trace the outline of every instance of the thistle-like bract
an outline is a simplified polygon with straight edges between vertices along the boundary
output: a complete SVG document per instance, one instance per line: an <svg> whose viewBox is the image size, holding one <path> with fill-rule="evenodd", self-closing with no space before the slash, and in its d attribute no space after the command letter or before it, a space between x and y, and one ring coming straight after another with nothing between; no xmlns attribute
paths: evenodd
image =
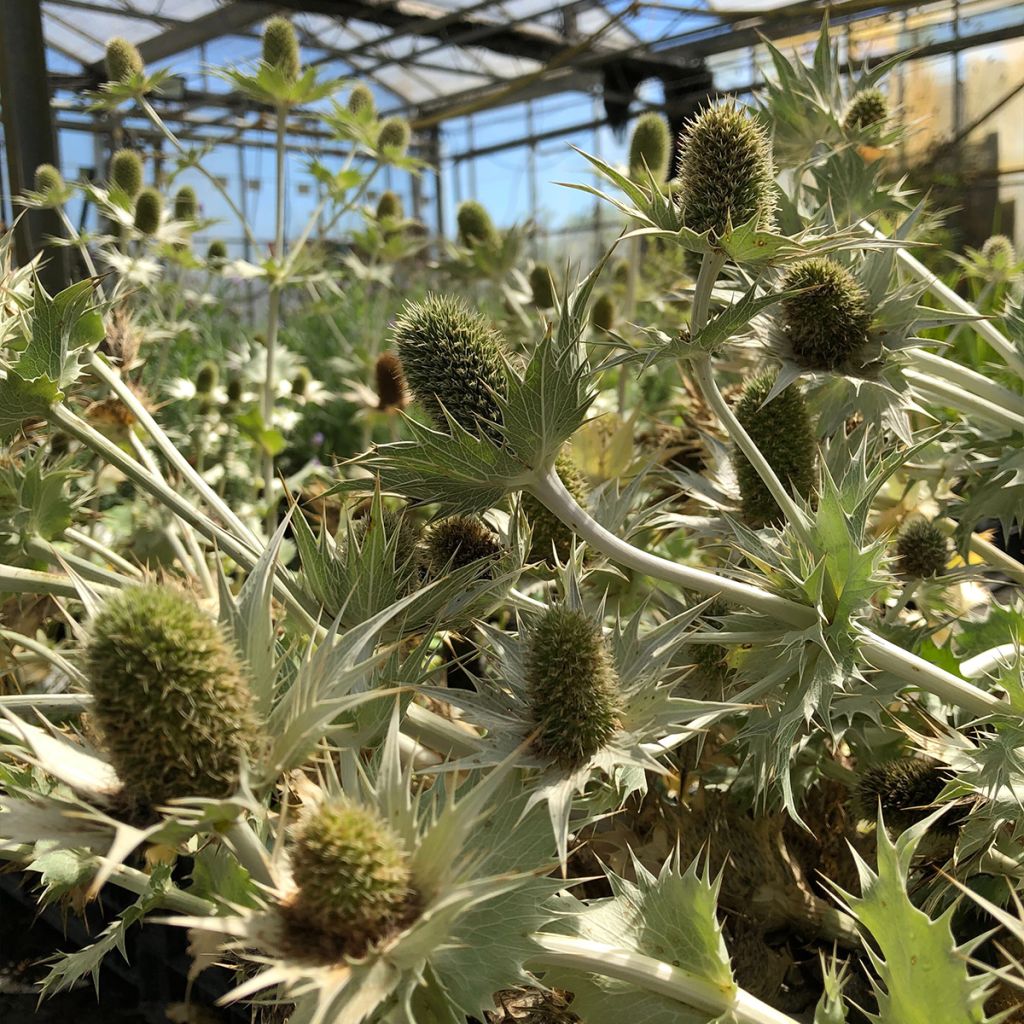
<svg viewBox="0 0 1024 1024"><path fill-rule="evenodd" d="M143 186L143 165L141 157L136 151L129 149L120 149L113 154L110 165L110 181L130 198L137 197Z"/></svg>
<svg viewBox="0 0 1024 1024"><path fill-rule="evenodd" d="M401 199L395 192L388 190L380 194L376 210L376 218L379 220L394 220L401 219L404 213Z"/></svg>
<svg viewBox="0 0 1024 1024"><path fill-rule="evenodd" d="M729 225L737 227L754 219L760 229L771 227L776 201L773 163L770 143L765 129L732 102L705 109L685 126L681 135L679 172L686 227L700 234L710 230L714 236L721 236Z"/></svg>
<svg viewBox="0 0 1024 1024"><path fill-rule="evenodd" d="M531 287L533 303L540 309L551 309L555 304L555 292L553 280L549 267L545 264L536 264L532 269L529 276L529 282Z"/></svg>
<svg viewBox="0 0 1024 1024"><path fill-rule="evenodd" d="M852 98L844 118L844 128L852 132L880 134L889 115L888 101L885 95L879 88L871 87L857 92Z"/></svg>
<svg viewBox="0 0 1024 1024"><path fill-rule="evenodd" d="M410 127L408 121L400 117L392 117L385 120L381 125L378 137L378 148L387 154L393 156L404 156L410 143Z"/></svg>
<svg viewBox="0 0 1024 1024"><path fill-rule="evenodd" d="M422 302L407 302L394 324L394 335L405 376L413 395L424 407L439 430L448 430L443 408L461 426L470 432L480 430L483 423L500 423L501 413L494 395L505 392L506 382L500 336L481 315L473 311L459 298L428 294Z"/></svg>
<svg viewBox="0 0 1024 1024"><path fill-rule="evenodd" d="M194 221L197 215L198 206L197 199L194 189L189 186L183 186L176 194L174 200L174 219L181 221Z"/></svg>
<svg viewBox="0 0 1024 1024"><path fill-rule="evenodd" d="M438 523L430 529L427 541L428 563L432 574L437 575L458 569L484 558L495 558L502 552L501 544L497 535L478 517L468 516L453 516Z"/></svg>
<svg viewBox="0 0 1024 1024"><path fill-rule="evenodd" d="M375 380L378 399L378 409L404 408L408 401L407 387L401 361L397 354L389 351L381 354L377 359L375 365Z"/></svg>
<svg viewBox="0 0 1024 1024"><path fill-rule="evenodd" d="M580 610L555 605L546 612L529 631L526 675L531 715L538 730L534 743L536 750L572 770L584 764L608 743L618 728L618 678L599 623Z"/></svg>
<svg viewBox="0 0 1024 1024"><path fill-rule="evenodd" d="M214 240L210 242L207 250L206 259L207 263L214 269L218 269L223 266L227 259L228 254L226 244L221 240Z"/></svg>
<svg viewBox="0 0 1024 1024"><path fill-rule="evenodd" d="M466 200L459 205L457 212L458 237L461 244L466 247L472 249L482 244L492 243L497 238L497 232L489 214L482 204L474 200Z"/></svg>
<svg viewBox="0 0 1024 1024"><path fill-rule="evenodd" d="M775 382L776 374L770 371L756 376L746 386L735 410L736 416L782 482L788 489L806 497L813 487L815 467L815 444L804 396L796 385L791 385L767 405L763 405ZM744 517L751 525L758 527L781 520L781 510L755 468L737 447L735 451L735 463Z"/></svg>
<svg viewBox="0 0 1024 1024"><path fill-rule="evenodd" d="M151 807L181 797L222 797L230 794L238 784L240 763L255 752L257 731L249 687L238 658L218 625L188 595L167 587L149 584L123 590L105 603L92 622L84 666L94 700L93 712L107 753L125 788L125 796L134 806Z"/></svg>
<svg viewBox="0 0 1024 1024"><path fill-rule="evenodd" d="M934 764L917 758L903 757L868 768L861 776L857 789L858 810L863 820L874 821L880 804L886 824L901 831L928 815L934 802L945 786L945 781Z"/></svg>
<svg viewBox="0 0 1024 1024"><path fill-rule="evenodd" d="M210 360L205 360L199 367L196 373L195 384L197 394L204 395L208 395L216 388L219 377L219 368L217 364Z"/></svg>
<svg viewBox="0 0 1024 1024"><path fill-rule="evenodd" d="M1018 261L1014 245L1010 238L1002 234L990 236L983 244L981 251L982 258L987 264L1004 267L1013 265Z"/></svg>
<svg viewBox="0 0 1024 1024"><path fill-rule="evenodd" d="M36 169L34 175L34 188L36 192L47 195L63 192L65 185L63 177L58 169L51 164L41 164Z"/></svg>
<svg viewBox="0 0 1024 1024"><path fill-rule="evenodd" d="M379 815L367 808L341 798L321 805L300 827L291 855L293 876L298 892L284 909L287 920L301 931L314 930L338 941L353 953L361 952L368 944L384 936L389 927L405 915L412 896L412 881L407 855L398 836Z"/></svg>
<svg viewBox="0 0 1024 1024"><path fill-rule="evenodd" d="M723 699L722 690L725 684L732 676L733 670L728 661L729 648L720 644L701 644L692 644L688 649L691 659L696 668L697 679L704 687L700 695L701 699ZM716 597L704 612L705 617L714 618L719 617L727 613L729 605Z"/></svg>
<svg viewBox="0 0 1024 1024"><path fill-rule="evenodd" d="M375 519L368 510L354 520L352 534L360 545L365 545L371 530L381 527L388 542L397 537L394 543L394 563L397 568L414 565L419 561L419 546L420 531L411 518L403 513L386 507L381 510L380 520Z"/></svg>
<svg viewBox="0 0 1024 1024"><path fill-rule="evenodd" d="M858 354L866 342L871 320L867 292L846 268L828 257L814 257L796 263L783 278L783 290L804 290L782 302L782 329L793 357L804 369L834 371L856 365Z"/></svg>
<svg viewBox="0 0 1024 1024"><path fill-rule="evenodd" d="M136 199L134 215L134 226L144 235L154 235L160 226L163 203L160 193L152 188L146 188L141 191Z"/></svg>
<svg viewBox="0 0 1024 1024"><path fill-rule="evenodd" d="M376 108L373 92L365 85L361 83L357 83L352 89L349 95L347 105L350 112L357 115L361 114L365 111L375 112Z"/></svg>
<svg viewBox="0 0 1024 1024"><path fill-rule="evenodd" d="M293 26L285 17L272 17L265 23L262 41L262 57L264 62L275 69L288 81L297 80L301 67L298 40Z"/></svg>
<svg viewBox="0 0 1024 1024"><path fill-rule="evenodd" d="M899 535L895 547L897 559L897 568L901 574L912 579L923 579L939 575L944 572L948 564L951 552L949 540L936 524L922 519L916 519L908 524Z"/></svg>
<svg viewBox="0 0 1024 1024"><path fill-rule="evenodd" d="M602 292L595 299L591 308L590 320L593 327L600 331L611 331L615 325L617 314L615 300L609 292Z"/></svg>
<svg viewBox="0 0 1024 1024"><path fill-rule="evenodd" d="M667 175L671 150L670 128L667 120L662 114L651 111L643 114L638 118L634 126L630 141L629 156L629 174L634 180L645 179L645 164L656 182L662 182Z"/></svg>
<svg viewBox="0 0 1024 1024"><path fill-rule="evenodd" d="M563 563L570 553L574 534L571 529L532 494L524 492L522 498L522 508L531 528L531 541L530 558L539 562L551 562L553 551ZM588 492L587 481L567 451L561 451L555 461L555 468L563 484L578 504L585 504Z"/></svg>
<svg viewBox="0 0 1024 1024"><path fill-rule="evenodd" d="M109 40L106 45L105 60L105 68L108 81L112 83L123 83L135 76L143 73L145 69L143 60L136 46L123 38L116 37Z"/></svg>

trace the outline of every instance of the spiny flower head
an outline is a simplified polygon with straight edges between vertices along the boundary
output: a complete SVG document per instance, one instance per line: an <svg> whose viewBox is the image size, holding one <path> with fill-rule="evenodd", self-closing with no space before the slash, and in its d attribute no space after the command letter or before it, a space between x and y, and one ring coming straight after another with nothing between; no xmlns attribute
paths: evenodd
<svg viewBox="0 0 1024 1024"><path fill-rule="evenodd" d="M486 422L499 423L502 415L493 393L502 394L506 386L500 336L481 315L473 311L459 298L428 294L422 302L407 302L394 324L394 336L406 379L414 396L424 407L439 430L448 430L443 409L468 432L480 431Z"/></svg>
<svg viewBox="0 0 1024 1024"><path fill-rule="evenodd" d="M828 257L812 257L795 264L783 278L782 289L804 291L782 302L782 329L795 361L803 367L812 370L837 371L857 364L857 357L866 340L871 321L867 292L847 269Z"/></svg>
<svg viewBox="0 0 1024 1024"><path fill-rule="evenodd" d="M219 378L219 368L217 364L210 360L205 360L199 367L196 373L195 384L197 394L204 395L209 395L216 388Z"/></svg>
<svg viewBox="0 0 1024 1024"><path fill-rule="evenodd" d="M582 611L563 605L554 605L529 630L526 675L531 715L539 731L533 743L539 752L569 769L582 766L609 742L618 728L619 703L617 675L599 623Z"/></svg>
<svg viewBox="0 0 1024 1024"><path fill-rule="evenodd" d="M383 507L378 521L368 508L353 521L352 535L361 546L366 544L371 530L383 528L383 534L388 542L397 537L394 543L394 563L396 567L413 566L419 562L419 546L420 532L413 519L403 513L390 508Z"/></svg>
<svg viewBox="0 0 1024 1024"><path fill-rule="evenodd" d="M538 263L530 270L529 281L531 287L533 302L539 309L551 309L555 304L554 286L550 269L547 265Z"/></svg>
<svg viewBox="0 0 1024 1024"><path fill-rule="evenodd" d="M997 234L987 239L982 246L981 253L983 260L990 265L1005 267L1011 266L1017 262L1016 251L1012 241L1005 235Z"/></svg>
<svg viewBox="0 0 1024 1024"><path fill-rule="evenodd" d="M197 199L194 189L189 186L182 186L175 195L174 204L174 219L181 221L195 221L198 207Z"/></svg>
<svg viewBox="0 0 1024 1024"><path fill-rule="evenodd" d="M381 354L377 359L375 365L375 380L378 399L378 409L404 408L408 401L407 387L401 361L397 354L389 351Z"/></svg>
<svg viewBox="0 0 1024 1024"><path fill-rule="evenodd" d="M125 82L137 75L141 75L145 71L144 63L138 49L135 45L121 37L116 37L109 40L106 45L105 60L105 68L108 81L116 84Z"/></svg>
<svg viewBox="0 0 1024 1024"><path fill-rule="evenodd" d="M641 115L635 123L630 141L629 156L629 176L635 180L645 179L645 164L656 182L662 182L667 175L671 151L671 141L670 128L667 120L662 114L651 111Z"/></svg>
<svg viewBox="0 0 1024 1024"><path fill-rule="evenodd" d="M472 249L482 244L492 243L497 237L497 232L489 214L482 204L474 200L466 200L459 205L456 217L457 221L459 242L466 247Z"/></svg>
<svg viewBox="0 0 1024 1024"><path fill-rule="evenodd" d="M115 152L111 158L110 171L111 182L115 185L131 199L137 197L143 186L143 165L141 157L136 151L124 148Z"/></svg>
<svg viewBox="0 0 1024 1024"><path fill-rule="evenodd" d="M312 378L312 374L307 367L300 367L293 377L290 384L291 392L293 395L300 398L305 396Z"/></svg>
<svg viewBox="0 0 1024 1024"><path fill-rule="evenodd" d="M700 683L704 684L704 692L699 695L700 699L723 699L722 689L734 672L728 662L729 648L720 644L701 644L692 644L689 649L690 657L697 670L697 674ZM717 618L727 613L729 609L727 603L716 597L703 613L706 618Z"/></svg>
<svg viewBox="0 0 1024 1024"><path fill-rule="evenodd" d="M430 530L427 541L428 562L432 574L438 576L446 572L455 571L481 559L498 557L502 550L499 538L480 518L471 516L453 516L438 523Z"/></svg>
<svg viewBox="0 0 1024 1024"><path fill-rule="evenodd" d="M600 331L611 331L616 323L617 313L614 297L608 292L601 292L595 299L591 308L591 325Z"/></svg>
<svg viewBox="0 0 1024 1024"><path fill-rule="evenodd" d="M298 40L293 26L288 19L281 17L272 17L265 23L262 41L262 57L264 62L278 71L288 81L294 81L298 78L301 68Z"/></svg>
<svg viewBox="0 0 1024 1024"><path fill-rule="evenodd" d="M317 931L343 945L350 952L359 953L371 942L379 939L406 914L412 895L412 879L407 855L398 836L376 812L341 797L321 805L300 827L291 854L292 870L298 893L284 909L287 922L299 932Z"/></svg>
<svg viewBox="0 0 1024 1024"><path fill-rule="evenodd" d="M134 226L144 235L154 235L160 226L163 203L160 193L155 188L145 188L137 195L134 216Z"/></svg>
<svg viewBox="0 0 1024 1024"><path fill-rule="evenodd" d="M364 84L358 82L352 89L349 95L347 105L350 112L357 115L361 114L365 111L376 112L375 99L372 91Z"/></svg>
<svg viewBox="0 0 1024 1024"><path fill-rule="evenodd" d="M399 117L392 117L385 120L381 125L378 137L378 148L388 155L400 157L405 155L410 142L410 127L408 121Z"/></svg>
<svg viewBox="0 0 1024 1024"><path fill-rule="evenodd" d="M376 210L376 216L378 220L392 220L401 219L403 215L403 210L401 198L395 192L388 190L380 194Z"/></svg>
<svg viewBox="0 0 1024 1024"><path fill-rule="evenodd" d="M947 567L951 554L949 540L936 524L927 520L917 519L909 523L900 534L896 543L897 568L904 575L913 579L924 579L942 574Z"/></svg>
<svg viewBox="0 0 1024 1024"><path fill-rule="evenodd" d="M686 226L697 233L711 231L714 236L722 236L729 224L735 227L755 219L759 228L768 229L772 223L775 206L774 170L770 144L766 131L751 117L732 102L706 108L685 126L681 136L679 173Z"/></svg>
<svg viewBox="0 0 1024 1024"><path fill-rule="evenodd" d="M884 93L879 88L871 87L859 91L853 96L844 118L844 127L847 131L877 135L883 130L889 115L888 101Z"/></svg>
<svg viewBox="0 0 1024 1024"><path fill-rule="evenodd" d="M785 486L803 496L810 495L814 482L816 449L804 395L794 384L763 406L776 380L776 374L770 370L755 377L746 386L734 410L738 419ZM781 511L755 468L737 448L735 452L735 462L743 514L749 524L758 527L781 520Z"/></svg>
<svg viewBox="0 0 1024 1024"><path fill-rule="evenodd" d="M933 804L945 786L945 781L933 763L917 758L903 757L870 767L864 772L859 781L856 792L858 809L863 820L875 821L880 804L886 824L901 832L928 815Z"/></svg>
<svg viewBox="0 0 1024 1024"><path fill-rule="evenodd" d="M85 671L94 700L94 715L111 763L125 784L125 795L135 806L150 807L181 797L226 797L237 787L240 761L256 752L257 729L249 686L237 656L218 625L188 595L168 587L148 584L121 591L103 605L90 626L90 638L85 653Z"/></svg>
<svg viewBox="0 0 1024 1024"><path fill-rule="evenodd" d="M221 240L216 240L211 241L207 249L206 260L209 265L215 269L222 267L227 260L228 254L226 244Z"/></svg>
<svg viewBox="0 0 1024 1024"><path fill-rule="evenodd" d="M44 195L54 195L63 192L65 188L65 182L59 170L51 164L41 164L36 169L34 175L34 190Z"/></svg>
<svg viewBox="0 0 1024 1024"><path fill-rule="evenodd" d="M522 499L522 508L531 528L531 546L529 557L534 561L550 563L554 552L561 562L568 558L574 537L572 530L531 493L524 492ZM555 461L555 469L563 484L578 504L585 505L589 489L586 480L567 451L561 451Z"/></svg>

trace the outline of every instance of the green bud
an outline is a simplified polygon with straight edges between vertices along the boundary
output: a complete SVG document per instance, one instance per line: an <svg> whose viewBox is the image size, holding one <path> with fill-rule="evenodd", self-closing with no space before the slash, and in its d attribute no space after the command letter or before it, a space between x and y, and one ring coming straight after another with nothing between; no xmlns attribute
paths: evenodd
<svg viewBox="0 0 1024 1024"><path fill-rule="evenodd" d="M814 484L816 447L804 396L796 385L791 385L767 405L763 405L776 380L776 372L770 371L756 376L746 386L735 409L736 416L781 481L788 489L806 497L810 494ZM754 527L782 521L781 511L757 471L737 447L734 456L744 518Z"/></svg>
<svg viewBox="0 0 1024 1024"><path fill-rule="evenodd" d="M262 58L265 63L279 72L286 81L294 81L298 78L301 68L299 46L294 28L288 19L281 17L272 17L265 23L262 41Z"/></svg>
<svg viewBox="0 0 1024 1024"><path fill-rule="evenodd" d="M202 395L209 395L216 388L219 378L219 367L215 362L208 360L200 364L196 374L195 385L197 394Z"/></svg>
<svg viewBox="0 0 1024 1024"><path fill-rule="evenodd" d="M370 536L370 531L382 528L385 543L396 537L394 544L394 561L396 568L417 566L420 558L419 543L420 531L413 519L405 514L386 507L382 508L379 520L373 517L370 508L366 507L353 521L351 536L361 548Z"/></svg>
<svg viewBox="0 0 1024 1024"><path fill-rule="evenodd" d="M401 361L394 352L384 352L378 358L375 364L375 378L379 409L404 408L408 401L407 387Z"/></svg>
<svg viewBox="0 0 1024 1024"><path fill-rule="evenodd" d="M370 111L371 115L376 109L374 94L366 85L359 83L354 86L349 95L348 104L348 108L351 113L358 115L363 114L364 111Z"/></svg>
<svg viewBox="0 0 1024 1024"><path fill-rule="evenodd" d="M389 190L382 193L379 198L376 210L376 216L378 220L397 220L402 218L404 214L401 198L394 192Z"/></svg>
<svg viewBox="0 0 1024 1024"><path fill-rule="evenodd" d="M551 563L553 550L560 561L564 562L570 554L574 534L571 529L549 510L546 506L530 493L524 492L522 498L522 508L531 528L531 547L529 555L532 561ZM555 461L555 468L563 484L578 504L585 505L588 492L587 482L567 451L561 451Z"/></svg>
<svg viewBox="0 0 1024 1024"><path fill-rule="evenodd" d="M466 200L459 205L457 212L458 240L464 247L472 249L495 242L497 238L497 231L487 211L479 202L472 200Z"/></svg>
<svg viewBox="0 0 1024 1024"><path fill-rule="evenodd" d="M410 142L410 127L408 121L399 117L392 117L385 120L381 125L378 137L378 149L388 155L394 157L401 157L405 155Z"/></svg>
<svg viewBox="0 0 1024 1024"><path fill-rule="evenodd" d="M305 396L313 376L307 367L300 367L294 376L290 384L291 394L301 399Z"/></svg>
<svg viewBox="0 0 1024 1024"><path fill-rule="evenodd" d="M888 101L885 95L880 89L871 87L857 92L852 99L845 115L843 124L846 130L853 133L866 133L876 136L881 134L889 115Z"/></svg>
<svg viewBox="0 0 1024 1024"><path fill-rule="evenodd" d="M990 265L1005 268L1014 265L1017 261L1016 251L1012 241L1006 235L996 234L987 239L982 246L981 253L983 260Z"/></svg>
<svg viewBox="0 0 1024 1024"><path fill-rule="evenodd" d="M144 63L136 46L123 38L116 37L109 40L106 45L105 66L108 81L116 84L123 83L138 75L144 74L145 68Z"/></svg>
<svg viewBox="0 0 1024 1024"><path fill-rule="evenodd" d="M775 184L770 142L763 126L731 102L703 110L685 126L680 141L680 177L686 226L697 233L711 232L719 238L731 224L734 228L755 219L760 228L767 229L771 227L775 206Z"/></svg>
<svg viewBox="0 0 1024 1024"><path fill-rule="evenodd" d="M241 400L243 392L243 384L241 378L237 376L232 376L227 380L226 389L226 396L229 403L235 405Z"/></svg>
<svg viewBox="0 0 1024 1024"><path fill-rule="evenodd" d="M228 254L226 244L220 240L212 240L207 248L206 260L209 266L214 269L219 269L226 263Z"/></svg>
<svg viewBox="0 0 1024 1024"><path fill-rule="evenodd" d="M783 278L782 288L786 290L807 289L800 294L782 301L782 330L796 362L807 370L839 371L859 365L858 356L867 340L867 334L871 321L867 292L847 269L828 257L814 257L795 264Z"/></svg>
<svg viewBox="0 0 1024 1024"><path fill-rule="evenodd" d="M369 944L381 938L407 914L412 897L412 880L407 854L398 835L376 812L342 798L323 804L300 826L291 855L293 876L298 892L284 910L285 918L296 932L315 931L335 940L356 956Z"/></svg>
<svg viewBox="0 0 1024 1024"><path fill-rule="evenodd" d="M609 332L614 328L617 317L617 312L614 298L609 292L601 292L595 299L591 308L591 325L599 331Z"/></svg>
<svg viewBox="0 0 1024 1024"><path fill-rule="evenodd" d="M174 202L174 220L191 222L196 219L198 206L196 195L192 187L184 186L178 190Z"/></svg>
<svg viewBox="0 0 1024 1024"><path fill-rule="evenodd" d="M532 269L529 276L529 282L531 287L533 302L539 309L549 309L555 307L555 290L550 268L545 264L536 264Z"/></svg>
<svg viewBox="0 0 1024 1024"><path fill-rule="evenodd" d="M896 831L902 831L926 817L934 808L930 807L945 787L945 781L934 764L917 758L903 757L874 766L866 770L859 781L856 794L858 810L862 820L875 821L881 804L885 824Z"/></svg>
<svg viewBox="0 0 1024 1024"><path fill-rule="evenodd" d="M144 235L154 235L160 226L163 203L160 193L152 188L146 188L140 192L136 199L134 219L134 226Z"/></svg>
<svg viewBox="0 0 1024 1024"><path fill-rule="evenodd" d="M733 670L728 661L729 648L722 644L692 644L687 650L696 669L696 674L705 688L701 694L693 694L701 699L724 699L723 691L725 684L732 678ZM728 605L716 597L703 613L705 617L713 619L726 614L729 610Z"/></svg>
<svg viewBox="0 0 1024 1024"><path fill-rule="evenodd" d="M464 429L471 432L486 430L486 423L501 423L501 413L495 395L505 394L506 382L501 337L480 314L473 311L459 298L428 294L421 303L407 301L393 328L398 352L406 379L414 397L422 404L438 429L447 431L448 427L442 407Z"/></svg>
<svg viewBox="0 0 1024 1024"><path fill-rule="evenodd" d="M563 606L552 606L529 631L526 664L526 678L531 715L539 731L534 741L537 751L567 769L575 769L583 765L609 742L618 728L618 678L599 623L582 612Z"/></svg>
<svg viewBox="0 0 1024 1024"><path fill-rule="evenodd" d="M143 164L141 156L135 151L130 149L120 149L113 154L110 166L110 181L129 197L133 199L138 196L143 186Z"/></svg>
<svg viewBox="0 0 1024 1024"><path fill-rule="evenodd" d="M65 188L65 182L59 170L51 164L41 164L36 168L34 176L34 190L44 195L53 195L62 193Z"/></svg>
<svg viewBox="0 0 1024 1024"><path fill-rule="evenodd" d="M628 283L629 273L629 261L625 259L620 259L615 262L612 271L612 276L613 280L616 284L624 286Z"/></svg>
<svg viewBox="0 0 1024 1024"><path fill-rule="evenodd" d="M460 569L481 559L496 559L501 553L502 549L499 537L478 517L456 516L441 521L430 530L427 541L428 564L432 575L437 576Z"/></svg>
<svg viewBox="0 0 1024 1024"><path fill-rule="evenodd" d="M125 796L135 805L148 808L181 797L225 797L238 785L240 761L256 752L257 728L249 686L233 649L217 624L188 595L167 587L149 584L123 590L106 601L91 624L84 667L94 699L93 712L109 758L125 786Z"/></svg>
<svg viewBox="0 0 1024 1024"><path fill-rule="evenodd" d="M643 114L636 120L630 141L629 156L629 175L634 181L646 180L645 164L656 182L662 182L667 175L671 151L670 127L668 121L661 113L648 112Z"/></svg>
<svg viewBox="0 0 1024 1024"><path fill-rule="evenodd" d="M911 579L923 579L940 575L946 570L951 554L949 539L934 523L921 519L916 519L909 523L899 535L895 547L898 571Z"/></svg>

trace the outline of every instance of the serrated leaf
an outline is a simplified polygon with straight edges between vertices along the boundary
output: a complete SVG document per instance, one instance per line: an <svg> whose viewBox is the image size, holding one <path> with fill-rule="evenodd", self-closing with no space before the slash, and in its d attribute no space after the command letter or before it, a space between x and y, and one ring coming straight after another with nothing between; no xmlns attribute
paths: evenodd
<svg viewBox="0 0 1024 1024"><path fill-rule="evenodd" d="M27 381L10 371L7 377L0 381L0 440L6 440L18 432L26 421L45 416L51 405L62 397L62 392L55 380L42 377Z"/></svg>

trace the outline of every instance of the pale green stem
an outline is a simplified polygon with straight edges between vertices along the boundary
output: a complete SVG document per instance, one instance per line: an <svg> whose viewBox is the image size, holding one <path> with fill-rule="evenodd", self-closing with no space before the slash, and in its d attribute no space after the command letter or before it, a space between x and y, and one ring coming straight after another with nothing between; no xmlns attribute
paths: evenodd
<svg viewBox="0 0 1024 1024"><path fill-rule="evenodd" d="M174 527L176 522L172 519L163 530L164 537L172 549L177 560L184 571L185 575L191 578L198 575L198 571L184 545L178 532Z"/></svg>
<svg viewBox="0 0 1024 1024"><path fill-rule="evenodd" d="M986 282L984 286L976 297L972 300L975 307L981 309L993 295L996 285L992 282ZM966 329L966 325L962 324L955 324L952 329L944 341L947 346L952 346L954 343Z"/></svg>
<svg viewBox="0 0 1024 1024"><path fill-rule="evenodd" d="M917 589L920 580L909 580L904 584L902 589L895 602L886 611L883 621L885 625L890 625L896 622L900 613L912 598Z"/></svg>
<svg viewBox="0 0 1024 1024"><path fill-rule="evenodd" d="M914 385L915 389L933 401L952 407L963 413L968 413L1010 432L1024 432L1024 415L1005 408L977 395L968 392L958 385L909 368L904 371L904 376Z"/></svg>
<svg viewBox="0 0 1024 1024"><path fill-rule="evenodd" d="M122 573L140 580L144 575L140 568L118 554L106 545L92 537L74 528L69 527L64 532L63 537L69 542L78 544L122 571Z"/></svg>
<svg viewBox="0 0 1024 1024"><path fill-rule="evenodd" d="M532 958L531 962L536 969L543 970L546 966L607 977L668 998L716 1018L723 1017L741 1024L799 1024L795 1019L776 1010L744 990L732 985L716 984L680 968L628 950L580 938L536 932L531 938L544 950Z"/></svg>
<svg viewBox="0 0 1024 1024"><path fill-rule="evenodd" d="M44 560L55 566L66 565L84 579L92 583L105 584L113 588L121 588L135 582L135 577L128 577L96 565L86 559L68 552L62 552L51 543L39 538L31 538L24 542L24 547L27 554Z"/></svg>
<svg viewBox="0 0 1024 1024"><path fill-rule="evenodd" d="M58 653L42 642L12 630L0 628L0 639L19 646L43 659L68 676L70 680L80 685L86 685L86 679L81 672ZM6 706L6 698L0 698L0 702Z"/></svg>
<svg viewBox="0 0 1024 1024"><path fill-rule="evenodd" d="M87 246L78 231L67 216L63 207L57 207L57 211L63 226L69 238L73 240L77 249L81 255L87 270L94 280L94 284L101 297L105 296L100 276Z"/></svg>
<svg viewBox="0 0 1024 1024"><path fill-rule="evenodd" d="M271 869L270 859L264 845L245 819L241 818L234 821L221 833L221 838L255 882L270 888L276 888L277 884Z"/></svg>
<svg viewBox="0 0 1024 1024"><path fill-rule="evenodd" d="M67 577L30 569L0 564L0 594L22 593L37 594L46 594L77 599L79 595L77 588ZM117 588L94 582L90 588L102 595L118 593Z"/></svg>
<svg viewBox="0 0 1024 1024"><path fill-rule="evenodd" d="M479 752L480 742L475 736L445 719L412 702L408 708L402 724L402 733L430 750L447 757L465 757Z"/></svg>
<svg viewBox="0 0 1024 1024"><path fill-rule="evenodd" d="M204 552L194 531L188 528L184 532L185 542L191 555L193 563L196 567L199 579L207 598L212 600L217 597L217 587L211 572Z"/></svg>
<svg viewBox="0 0 1024 1024"><path fill-rule="evenodd" d="M1024 396L991 380L976 371L935 354L918 349L911 349L909 353L912 365L921 371L927 372L976 396L1016 414L1024 416Z"/></svg>
<svg viewBox="0 0 1024 1024"><path fill-rule="evenodd" d="M27 710L45 713L58 712L62 713L73 712L80 712L93 705L91 694L67 693L47 694L31 693L0 696L0 708L6 708L16 712Z"/></svg>
<svg viewBox="0 0 1024 1024"><path fill-rule="evenodd" d="M1018 584L1024 586L1024 565L975 532L969 537L969 550L983 560L991 567L1003 572ZM952 536L957 528L956 522L947 518L935 520L935 524L948 536Z"/></svg>
<svg viewBox="0 0 1024 1024"><path fill-rule="evenodd" d="M641 239L636 236L629 238L627 256L627 271L625 305L622 318L628 323L633 323L636 317L637 295L637 288L641 258ZM617 392L617 409L620 417L626 417L626 364L618 367Z"/></svg>

